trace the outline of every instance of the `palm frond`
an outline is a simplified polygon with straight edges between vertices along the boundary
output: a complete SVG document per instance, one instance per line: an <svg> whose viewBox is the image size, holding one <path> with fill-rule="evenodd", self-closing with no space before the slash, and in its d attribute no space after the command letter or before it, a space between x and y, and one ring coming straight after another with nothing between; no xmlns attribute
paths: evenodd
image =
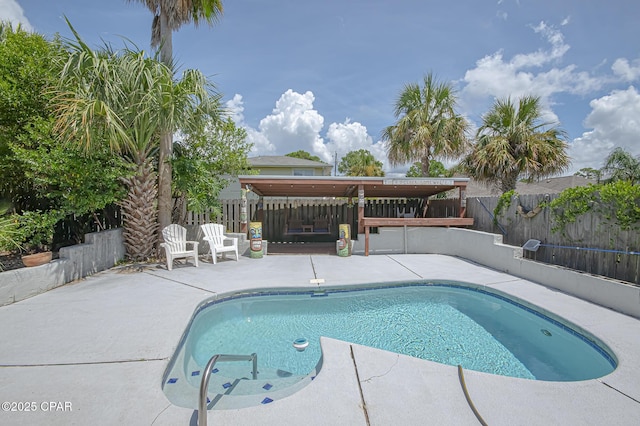
<svg viewBox="0 0 640 426"><path fill-rule="evenodd" d="M511 189L519 177L534 178L541 178L554 175L566 170L570 162L567 152L566 133L554 123L543 122L540 118L542 114L539 97L525 96L517 101L517 104L509 98L496 100L490 110L484 115L482 124L478 130L476 136L478 142L471 153L465 160L465 164L472 177L480 180L491 181L503 189Z"/></svg>
<svg viewBox="0 0 640 426"><path fill-rule="evenodd" d="M387 155L391 164L395 166L413 162L419 162L427 166L431 158L440 157L450 159L457 158L465 152L468 147L467 131L468 127L467 121L455 113L456 99L453 87L449 84L442 82L438 82L433 73L424 76L422 88L419 84L411 83L405 85L395 104L394 113L398 120L395 125L384 128L381 137L386 146Z"/></svg>

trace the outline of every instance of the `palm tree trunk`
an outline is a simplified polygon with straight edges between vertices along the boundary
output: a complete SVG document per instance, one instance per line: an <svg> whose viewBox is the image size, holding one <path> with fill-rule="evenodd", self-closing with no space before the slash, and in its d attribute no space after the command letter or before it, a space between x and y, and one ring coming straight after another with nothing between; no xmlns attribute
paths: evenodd
<svg viewBox="0 0 640 426"><path fill-rule="evenodd" d="M122 210L124 226L123 235L127 257L136 261L146 261L155 254L155 243L157 239L157 208L156 199L157 195L156 176L152 163L148 160L143 160L137 167L136 173L131 178L122 179L129 189L127 196L120 204Z"/></svg>
<svg viewBox="0 0 640 426"><path fill-rule="evenodd" d="M173 138L171 133L164 133L160 135L160 145L158 165L158 218L159 232L171 223L172 203L172 193L171 189L172 183L172 168L171 163ZM160 241L160 234L157 239Z"/></svg>
<svg viewBox="0 0 640 426"><path fill-rule="evenodd" d="M173 150L173 133L170 131L160 135L160 143L158 167L158 235L157 242L162 241L161 230L171 223L172 203L172 167L171 162ZM160 19L161 52L160 56L161 62L169 66L172 60L172 31L169 27L168 22L168 15L166 11L161 10Z"/></svg>
<svg viewBox="0 0 640 426"><path fill-rule="evenodd" d="M508 191L516 189L517 179L519 175L518 173L512 173L508 175L501 181L501 185L500 188L502 193L508 192Z"/></svg>
<svg viewBox="0 0 640 426"><path fill-rule="evenodd" d="M428 156L423 156L421 162L421 171L422 177L428 177L429 175L430 164L430 160Z"/></svg>

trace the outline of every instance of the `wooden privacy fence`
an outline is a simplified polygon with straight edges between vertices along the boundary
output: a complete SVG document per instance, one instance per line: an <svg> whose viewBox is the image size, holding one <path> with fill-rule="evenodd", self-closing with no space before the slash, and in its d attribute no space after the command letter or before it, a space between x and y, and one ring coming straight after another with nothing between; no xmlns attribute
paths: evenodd
<svg viewBox="0 0 640 426"><path fill-rule="evenodd" d="M501 214L496 225L493 220L493 213L500 197L467 198L467 216L474 218L474 229L503 235L503 243L515 246L522 246L530 239L540 240L541 244L536 252L523 251L526 258L638 284L640 280L640 255L628 253L640 251L640 234L636 231L624 231L612 225L599 215L589 214L580 216L575 223L568 224L563 232L552 232L553 220L552 213L548 207L542 207L537 214L534 209L543 203L555 199L558 195L539 194L535 195L521 195L514 199L508 209Z"/></svg>
<svg viewBox="0 0 640 426"><path fill-rule="evenodd" d="M121 210L116 204L106 206L103 210L94 213L82 215L83 216L71 215L67 216L56 225L54 233L53 244L53 249L57 251L58 248L75 244L83 243L85 234L87 234L121 227L123 223L123 219Z"/></svg>
<svg viewBox="0 0 640 426"><path fill-rule="evenodd" d="M259 221L263 223L263 239L275 242L284 242L302 239L313 241L330 241L338 238L338 224L348 223L351 227L352 239L357 239L358 218L357 213L357 205L348 203L347 199L324 199L302 198L295 199L279 198L270 198L262 201L254 200L247 200L247 216L250 221ZM222 200L222 215L214 216L209 213L198 214L191 212L186 212L186 225L198 225L211 222L222 223L229 232L240 232L240 213L241 199ZM412 199L366 199L364 213L366 217L397 217L398 210L409 211L413 208L419 217L424 207L422 200ZM285 231L289 220L296 219L310 226L318 218L328 219L330 234L319 235L307 234L303 237L288 235ZM458 217L457 199L435 199L430 201L426 213L426 217Z"/></svg>
<svg viewBox="0 0 640 426"><path fill-rule="evenodd" d="M273 199L263 200L247 200L247 213L248 221L257 221L262 222L263 232L263 238L270 241L279 242L292 240L284 235L287 221L291 219L298 219L307 224L313 223L314 219L320 217L328 218L329 224L329 229L337 234L337 227L339 223L356 223L353 218L353 208L347 204L346 200L282 199ZM210 222L222 223L228 231L237 233L241 232L240 221L241 199L222 200L222 214L214 217L210 213L198 214L186 212L186 225L198 225Z"/></svg>
<svg viewBox="0 0 640 426"><path fill-rule="evenodd" d="M533 210L543 202L550 202L557 195L539 194L535 195L520 195L498 219L499 226L493 222L493 213L500 197L468 197L466 216L474 219L474 229L503 235L503 243L515 246L522 246L530 239L539 240L542 244L536 252L524 252L526 258L640 284L640 255L628 253L640 251L640 233L636 231L624 231L608 224L604 218L591 214L581 216L575 223L567 225L563 233L551 231L553 224L549 208L542 208L539 213L533 215ZM300 219L303 223L312 224L315 218L321 217L328 218L330 233L323 239L318 235L314 241L323 241L337 238L337 228L340 223L351 224L352 238L357 238L357 206L347 204L347 199L267 199L259 206L259 200L247 200L247 211L249 220L263 221L264 238L271 241L291 241L292 237L285 235L285 225L290 218ZM55 245L67 245L71 242L77 242L77 235L122 226L122 218L118 206L110 206L95 216L83 218L81 226L74 222L79 218L68 218L57 227ZM198 214L186 212L186 225L198 225L211 222L222 223L229 232L240 232L240 200L222 200L222 215L213 217L210 213ZM423 201L415 199L366 199L365 217L396 217L398 210L409 211L413 208L419 216L424 207ZM457 198L430 200L425 217L459 217Z"/></svg>

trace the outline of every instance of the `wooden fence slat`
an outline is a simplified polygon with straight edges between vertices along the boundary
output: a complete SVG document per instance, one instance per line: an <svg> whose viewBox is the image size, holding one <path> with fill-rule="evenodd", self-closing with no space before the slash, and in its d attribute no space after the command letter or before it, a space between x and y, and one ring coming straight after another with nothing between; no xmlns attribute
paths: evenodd
<svg viewBox="0 0 640 426"><path fill-rule="evenodd" d="M639 284L639 275L640 255L619 254L607 252L611 250L640 252L640 237L637 231L623 231L608 224L605 219L593 214L587 214L580 217L575 222L566 226L563 232L552 232L553 218L548 207L543 208L538 214L530 218L517 213L518 204L528 211L545 202L551 202L557 195L536 194L532 195L520 195L499 218L500 227L494 224L492 215L500 197L467 198L467 216L474 218L473 229L499 234L503 234L503 243L515 246L522 246L528 239L536 239L547 245L571 247L567 248L540 247L536 253L525 253L525 257L538 261L571 268L594 274ZM595 250L579 250L575 247L587 248Z"/></svg>

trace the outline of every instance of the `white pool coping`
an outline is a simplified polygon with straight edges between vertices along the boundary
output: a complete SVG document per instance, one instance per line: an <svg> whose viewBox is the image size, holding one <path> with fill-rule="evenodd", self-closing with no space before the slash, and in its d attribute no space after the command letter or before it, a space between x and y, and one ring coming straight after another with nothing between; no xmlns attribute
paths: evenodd
<svg viewBox="0 0 640 426"><path fill-rule="evenodd" d="M263 288L307 288L421 279L455 280L484 285L525 300L570 321L602 340L615 354L620 364L614 372L599 379L577 382L547 382L518 379L465 370L465 380L472 402L489 425L538 424L582 424L635 425L640 417L640 320L521 279L451 256L417 254L338 257L322 255L279 256L219 262L216 266L203 260L200 267L176 266L173 271L153 266L141 272L126 272L116 268L0 309L0 402L28 402L35 412L0 412L0 425L46 425L93 424L162 425L195 424L195 411L171 405L161 390L163 374L196 307L205 299L217 294ZM323 367L314 381L293 395L268 404L235 410L213 410L208 413L209 425L279 425L286 424L327 425L479 425L463 393L456 368L331 339L322 339Z"/></svg>

